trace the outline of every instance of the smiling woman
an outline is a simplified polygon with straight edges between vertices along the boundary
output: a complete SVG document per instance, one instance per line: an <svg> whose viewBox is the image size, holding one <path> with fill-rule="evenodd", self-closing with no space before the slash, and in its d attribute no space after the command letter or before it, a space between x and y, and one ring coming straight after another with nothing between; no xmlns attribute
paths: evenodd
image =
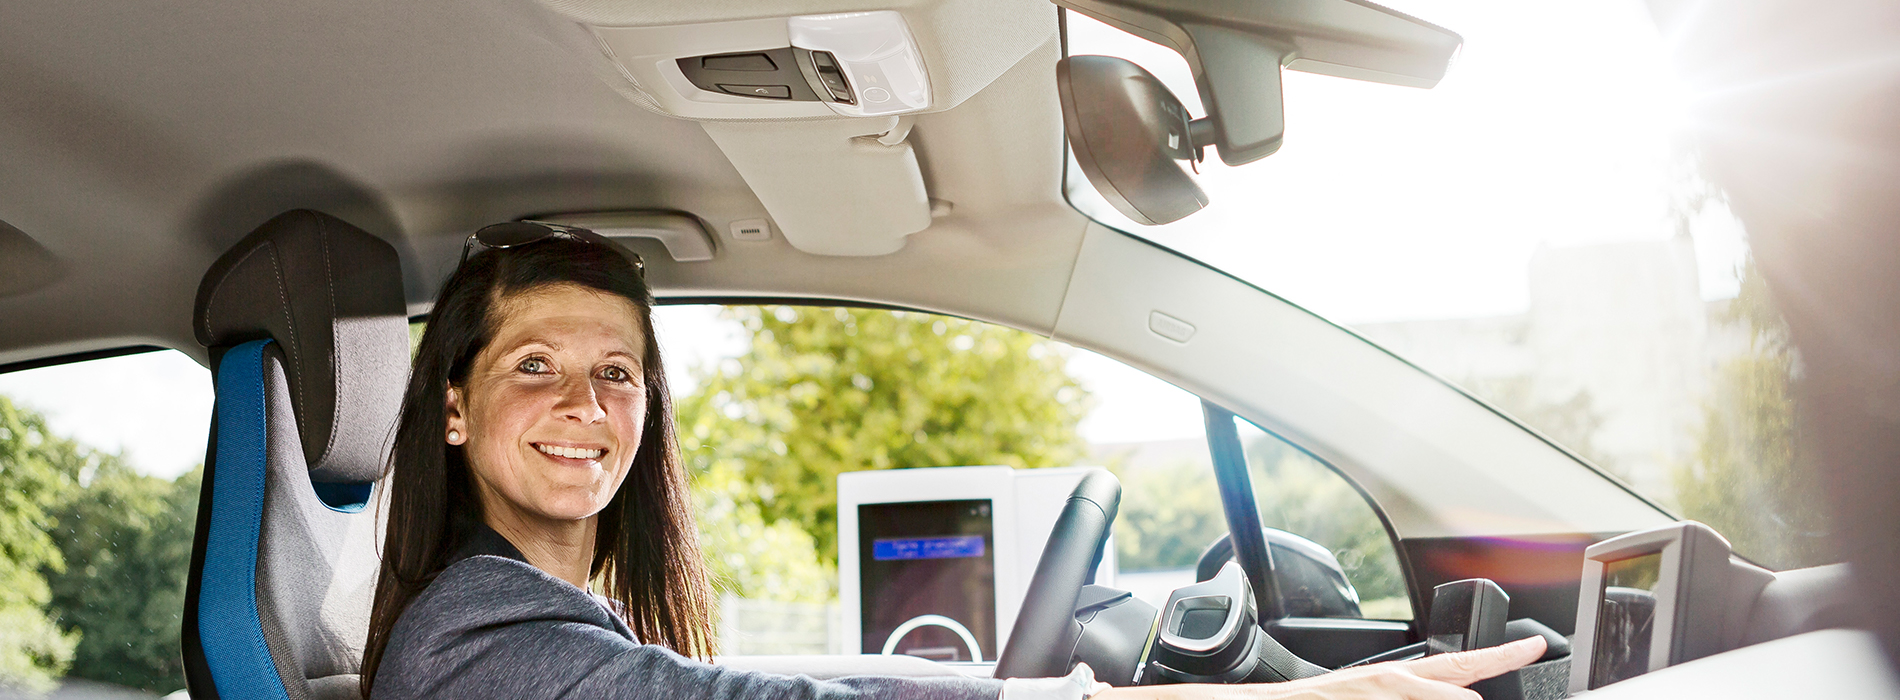
<svg viewBox="0 0 1900 700"><path fill-rule="evenodd" d="M515 573L531 573L597 607L602 627L684 654L703 657L710 652L710 602L672 432L670 399L652 330L649 291L630 261L614 248L567 239L549 240L473 256L446 284L418 348L392 458L389 528L364 663L364 691L380 686L379 698L430 694L443 668L423 661L445 630L429 624L429 610L454 589L451 566L486 552L533 565ZM588 579L602 580L614 613L584 596Z"/></svg>

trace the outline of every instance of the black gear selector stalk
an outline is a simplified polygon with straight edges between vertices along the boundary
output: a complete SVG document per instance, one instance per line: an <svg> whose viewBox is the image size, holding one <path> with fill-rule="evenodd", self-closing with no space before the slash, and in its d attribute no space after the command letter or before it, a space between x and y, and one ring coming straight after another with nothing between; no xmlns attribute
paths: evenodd
<svg viewBox="0 0 1900 700"><path fill-rule="evenodd" d="M1492 647L1532 636L1544 636L1547 645L1545 655L1531 666L1477 682L1469 686L1487 700L1552 700L1566 696L1565 682L1569 675L1569 645L1565 639L1535 620L1523 619L1507 622L1510 597L1491 579L1473 578L1441 584L1434 589L1425 645L1426 656Z"/></svg>
<svg viewBox="0 0 1900 700"><path fill-rule="evenodd" d="M1434 589L1427 639L1427 655L1487 648L1505 643L1509 596L1492 579L1474 578L1441 584Z"/></svg>
<svg viewBox="0 0 1900 700"><path fill-rule="evenodd" d="M1328 670L1300 659L1260 628L1251 588L1239 565L1229 561L1211 580L1174 590L1164 608L1150 660L1142 670L1140 684L1177 683L1241 683L1278 682L1321 675Z"/></svg>

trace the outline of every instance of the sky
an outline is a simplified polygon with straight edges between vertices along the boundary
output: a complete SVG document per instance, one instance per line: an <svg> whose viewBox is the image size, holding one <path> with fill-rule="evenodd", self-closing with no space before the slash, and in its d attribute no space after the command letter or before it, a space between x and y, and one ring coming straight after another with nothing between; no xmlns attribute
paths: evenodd
<svg viewBox="0 0 1900 700"><path fill-rule="evenodd" d="M1198 179L1213 201L1207 209L1170 226L1124 228L1205 261L1337 321L1352 323L1517 313L1527 308L1529 259L1541 247L1662 239L1675 233L1670 198L1696 182L1683 142L1685 96L1668 73L1666 49L1638 3L1629 1L1403 0L1394 8L1459 32L1466 43L1446 78L1431 91L1291 72L1284 77L1287 135L1283 149L1263 161L1235 168L1204 162ZM169 351L0 375L0 392L47 414L55 430L107 451L123 451L141 470L170 477L202 461L211 405L209 373L183 354ZM1085 440L1102 443L1190 438L1201 434L1199 405L1191 395L1110 359L1075 349L1067 367L1094 395L1094 409L1079 427ZM676 391L688 387L690 367L743 351L744 336L709 307L669 307L658 313L659 331ZM1163 48L1071 15L1071 51L1123 56L1158 74L1197 116L1202 112L1184 59ZM1690 216L1705 299L1733 296L1736 268L1746 253L1741 227L1722 206Z"/></svg>
<svg viewBox="0 0 1900 700"><path fill-rule="evenodd" d="M0 374L0 394L45 415L54 434L73 438L92 448L123 455L140 472L171 478L203 462L213 404L210 372L184 353L167 350Z"/></svg>

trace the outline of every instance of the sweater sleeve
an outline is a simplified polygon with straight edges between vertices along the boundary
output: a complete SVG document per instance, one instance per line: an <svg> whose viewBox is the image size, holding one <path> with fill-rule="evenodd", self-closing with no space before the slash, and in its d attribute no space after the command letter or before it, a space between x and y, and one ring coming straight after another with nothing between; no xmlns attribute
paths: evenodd
<svg viewBox="0 0 1900 700"><path fill-rule="evenodd" d="M373 685L373 700L406 700L412 698L663 698L721 700L869 700L881 698L928 700L998 700L1004 682L959 676L906 678L863 676L824 680L724 668L688 659L660 646L637 644L621 624L584 592L524 563L500 557L479 556L460 561L443 572L404 612L393 631Z"/></svg>

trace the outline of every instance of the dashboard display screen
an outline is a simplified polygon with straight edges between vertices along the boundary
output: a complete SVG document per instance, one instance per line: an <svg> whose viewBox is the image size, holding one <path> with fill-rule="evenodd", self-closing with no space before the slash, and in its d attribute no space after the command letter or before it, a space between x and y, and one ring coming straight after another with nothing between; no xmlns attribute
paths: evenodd
<svg viewBox="0 0 1900 700"><path fill-rule="evenodd" d="M990 499L870 504L858 506L862 636L862 653L879 654L895 638L894 652L943 661L976 661L996 659L995 582L993 525Z"/></svg>
<svg viewBox="0 0 1900 700"><path fill-rule="evenodd" d="M1661 572L1662 554L1657 552L1604 563L1603 587L1598 600L1598 616L1589 687L1595 689L1642 674L1650 670L1651 643L1656 629L1656 588Z"/></svg>

